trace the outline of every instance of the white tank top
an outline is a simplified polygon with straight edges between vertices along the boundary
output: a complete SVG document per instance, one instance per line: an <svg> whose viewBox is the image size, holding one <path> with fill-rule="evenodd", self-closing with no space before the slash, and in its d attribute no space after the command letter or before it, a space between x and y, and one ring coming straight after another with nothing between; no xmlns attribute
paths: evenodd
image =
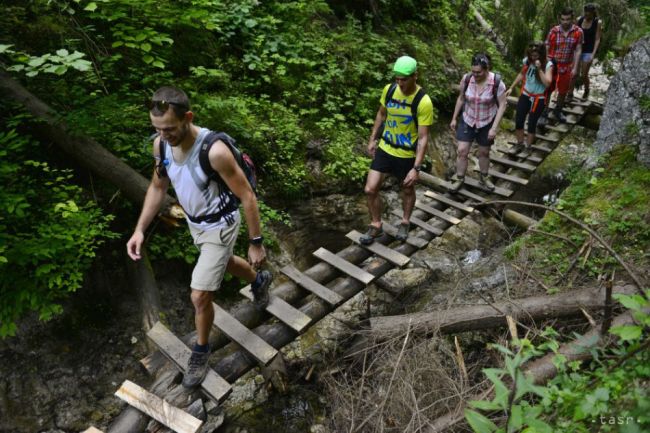
<svg viewBox="0 0 650 433"><path fill-rule="evenodd" d="M202 142L210 131L206 128L200 128L196 139L188 155L182 163L178 163L174 159L171 147L165 142L164 149L164 159L168 161L166 165L167 173L176 192L177 197L186 214L190 215L194 218L218 213L222 209L231 204L231 200L235 200L234 195L227 190L221 191L217 182L210 181L200 166L199 155ZM215 222L193 222L187 217L188 224L197 230L208 231L229 225L228 221L238 221L240 217L238 208Z"/></svg>

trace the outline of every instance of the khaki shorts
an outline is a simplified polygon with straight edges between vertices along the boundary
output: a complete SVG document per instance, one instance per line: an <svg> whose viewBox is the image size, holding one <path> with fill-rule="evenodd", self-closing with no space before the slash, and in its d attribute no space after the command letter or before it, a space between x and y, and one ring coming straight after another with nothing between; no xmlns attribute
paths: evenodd
<svg viewBox="0 0 650 433"><path fill-rule="evenodd" d="M215 291L219 289L229 260L232 256L240 225L240 220L238 217L232 225L208 231L204 231L198 230L190 226L190 232L200 253L199 257L192 273L191 288L196 290L209 291Z"/></svg>

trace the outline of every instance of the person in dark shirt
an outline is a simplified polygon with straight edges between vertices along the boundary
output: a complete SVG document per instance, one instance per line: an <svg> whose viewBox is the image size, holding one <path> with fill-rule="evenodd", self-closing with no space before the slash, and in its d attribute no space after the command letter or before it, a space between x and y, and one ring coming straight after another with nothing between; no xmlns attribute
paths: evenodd
<svg viewBox="0 0 650 433"><path fill-rule="evenodd" d="M584 89L582 98L587 99L590 91L589 70L594 59L600 44L602 31L602 20L598 17L596 4L589 3L584 6L584 15L578 18L577 23L583 30L584 38L582 46L582 53L580 59L580 75Z"/></svg>

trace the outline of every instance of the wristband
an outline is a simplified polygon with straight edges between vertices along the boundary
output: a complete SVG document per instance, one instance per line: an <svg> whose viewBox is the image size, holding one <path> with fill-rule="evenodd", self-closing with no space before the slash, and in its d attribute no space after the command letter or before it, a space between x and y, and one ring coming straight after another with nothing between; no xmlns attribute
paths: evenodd
<svg viewBox="0 0 650 433"><path fill-rule="evenodd" d="M413 168L415 171L419 173L420 172L422 167L420 166L422 165L414 165Z"/></svg>
<svg viewBox="0 0 650 433"><path fill-rule="evenodd" d="M262 245L264 239L263 236L259 235L261 236L254 237L251 239L249 239L249 243L252 245Z"/></svg>

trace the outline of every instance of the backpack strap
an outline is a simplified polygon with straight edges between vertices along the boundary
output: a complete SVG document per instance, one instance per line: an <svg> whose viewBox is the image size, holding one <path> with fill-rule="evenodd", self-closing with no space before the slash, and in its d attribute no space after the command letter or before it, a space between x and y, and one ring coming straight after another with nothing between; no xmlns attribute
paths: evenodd
<svg viewBox="0 0 650 433"><path fill-rule="evenodd" d="M217 171L214 170L209 160L209 151L216 141L222 141L229 149L233 155L236 163L243 170L245 175L249 176L244 169L244 158L242 152L235 146L235 141L231 136L224 132L220 132L210 131L203 140L199 153L199 163L201 168L208 178L208 182L213 181L219 183L222 188L227 188L227 186Z"/></svg>
<svg viewBox="0 0 650 433"><path fill-rule="evenodd" d="M165 156L165 143L161 135L156 135L159 139L158 147L159 149L159 157L158 161L156 165L158 176L162 178L167 178L168 176L165 161L166 161Z"/></svg>
<svg viewBox="0 0 650 433"><path fill-rule="evenodd" d="M498 90L500 86L501 80L501 76L499 73L495 73L494 79L493 92L493 96L496 106L499 107L498 94Z"/></svg>
<svg viewBox="0 0 650 433"><path fill-rule="evenodd" d="M417 114L418 106L423 97L427 94L426 93L421 87L418 90L411 103L411 111L413 119L415 123L416 130L417 130L419 126Z"/></svg>
<svg viewBox="0 0 650 433"><path fill-rule="evenodd" d="M466 92L469 85L470 78L471 78L469 73L463 76L463 84L462 93L464 96Z"/></svg>
<svg viewBox="0 0 650 433"><path fill-rule="evenodd" d="M393 82L389 87L388 91L387 92L385 100L385 104L388 104L393 98L395 91L397 87L397 83Z"/></svg>

